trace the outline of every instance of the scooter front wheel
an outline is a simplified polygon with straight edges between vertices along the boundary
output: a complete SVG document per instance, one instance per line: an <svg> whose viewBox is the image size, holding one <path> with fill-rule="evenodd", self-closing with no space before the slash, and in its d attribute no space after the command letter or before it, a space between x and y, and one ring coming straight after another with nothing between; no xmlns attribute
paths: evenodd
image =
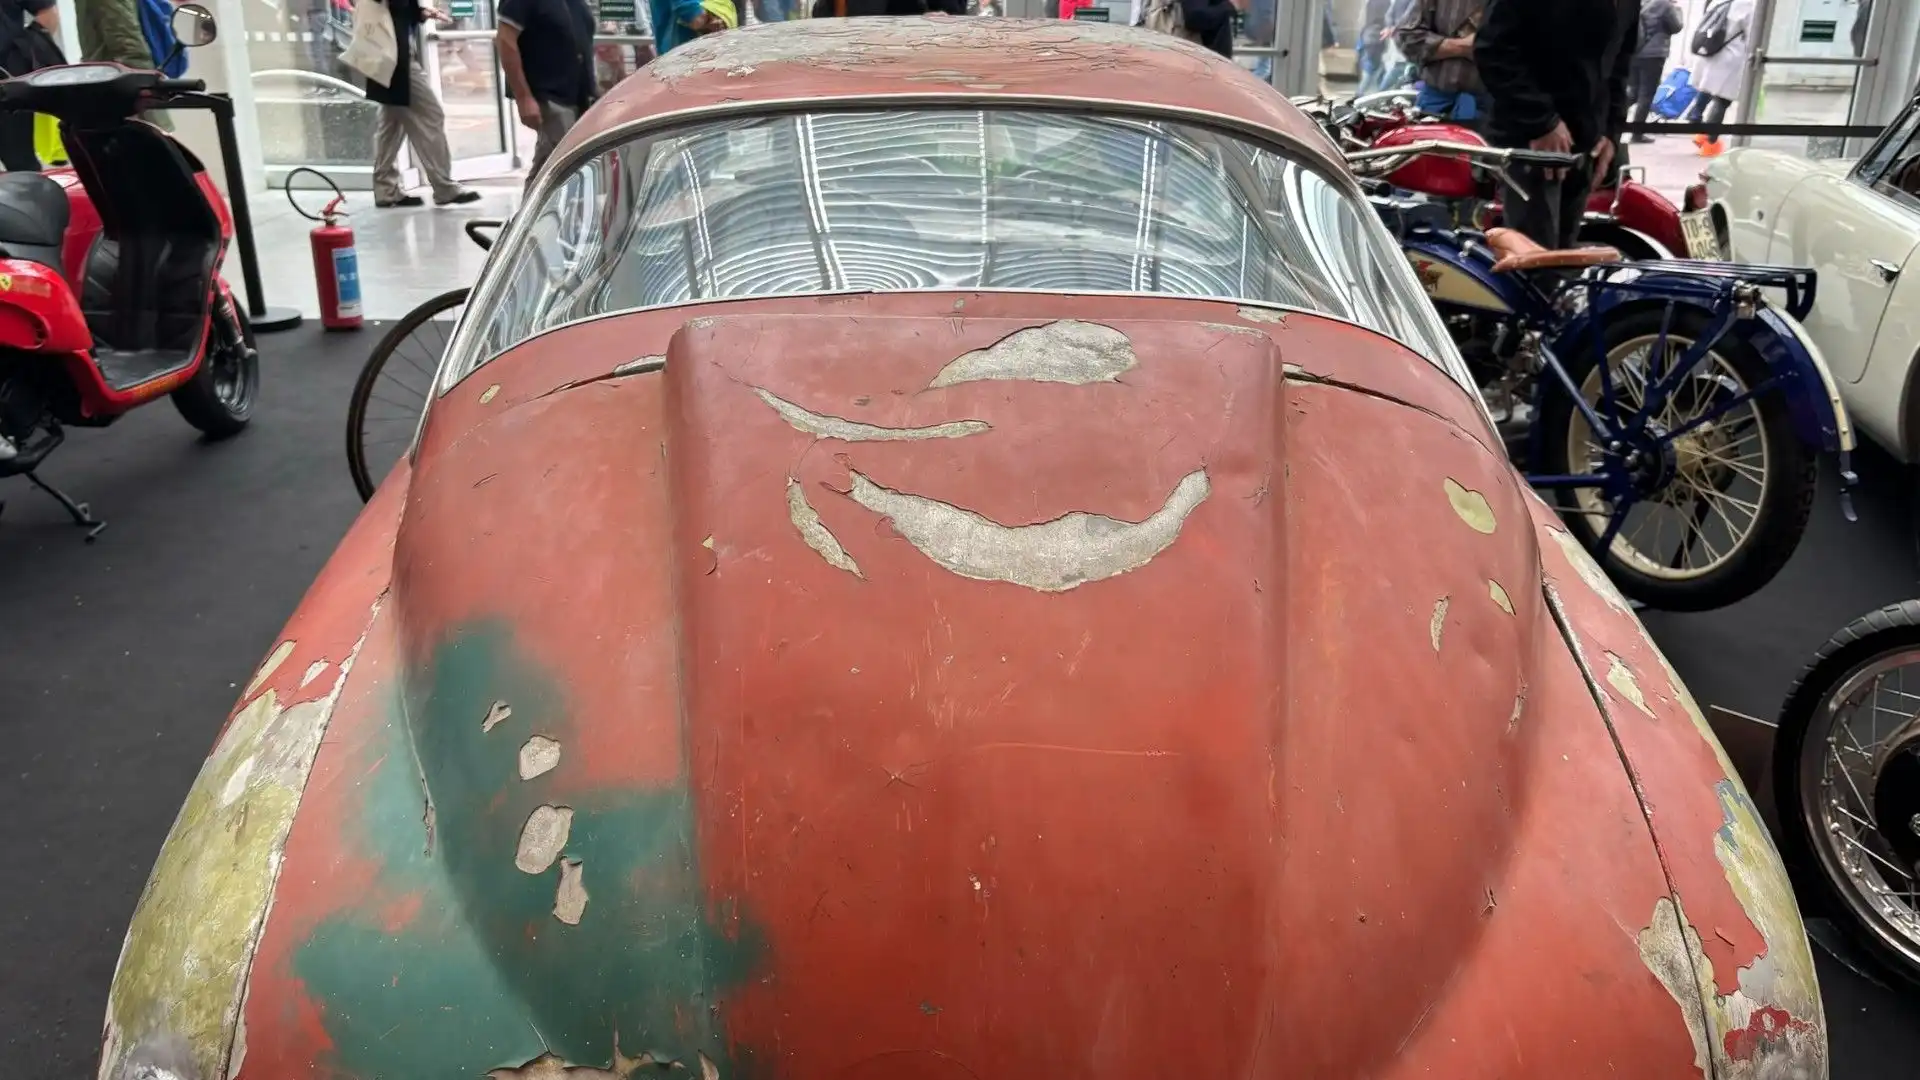
<svg viewBox="0 0 1920 1080"><path fill-rule="evenodd" d="M1603 476L1614 482L1611 488L1578 488L1556 492L1563 519L1624 594L1653 608L1681 611L1709 610L1735 603L1767 585L1795 552L1810 517L1817 482L1815 457L1795 434L1782 395L1776 388L1754 394L1770 377L1764 361L1746 342L1725 336L1676 384L1661 390L1688 351L1708 330L1708 317L1692 309L1675 312L1661 344L1663 310L1650 308L1608 322L1603 343L1610 377L1603 381L1593 350L1584 346L1560 360L1604 424L1645 411L1651 416L1645 431L1621 445L1604 445L1565 392L1553 393L1542 410L1547 473Z"/></svg>
<svg viewBox="0 0 1920 1080"><path fill-rule="evenodd" d="M171 395L177 410L186 421L212 439L227 438L243 430L250 420L260 378L257 346L247 315L234 304L231 309L238 325L237 341L230 341L216 330L211 334L208 355L194 377ZM215 319L222 317L216 310Z"/></svg>

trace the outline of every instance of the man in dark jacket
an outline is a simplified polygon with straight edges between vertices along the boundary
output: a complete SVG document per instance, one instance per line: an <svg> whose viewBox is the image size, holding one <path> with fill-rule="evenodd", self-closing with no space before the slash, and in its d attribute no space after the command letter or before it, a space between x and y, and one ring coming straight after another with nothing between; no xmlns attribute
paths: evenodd
<svg viewBox="0 0 1920 1080"><path fill-rule="evenodd" d="M1676 0L1642 0L1639 24L1640 30L1640 44L1634 55L1630 72L1630 85L1636 107L1630 118L1633 122L1646 123L1651 115L1652 102L1664 73L1670 50L1672 36L1680 31L1684 25L1683 15ZM1653 141L1650 135L1636 134L1631 141L1635 143L1649 143Z"/></svg>
<svg viewBox="0 0 1920 1080"><path fill-rule="evenodd" d="M1506 192L1505 209L1508 224L1548 248L1568 247L1574 240L1593 176L1608 176L1616 149L1611 136L1625 125L1628 74L1639 26L1640 0L1491 0L1473 50L1480 74L1492 100L1486 132L1493 145L1592 155L1588 166L1572 170L1514 169L1521 192Z"/></svg>
<svg viewBox="0 0 1920 1080"><path fill-rule="evenodd" d="M430 184L436 205L464 204L478 201L480 194L456 183L451 174L451 153L445 130L445 110L421 61L419 25L428 18L449 21L445 15L414 0L385 0L395 31L397 58L390 86L366 80L366 98L383 106L374 144L373 180L375 205L382 208L422 206L423 199L404 190L396 160L403 140L410 146L414 160Z"/></svg>
<svg viewBox="0 0 1920 1080"><path fill-rule="evenodd" d="M59 13L55 0L0 0L0 69L10 76L22 76L45 66L65 62L53 37L59 26ZM0 113L0 164L10 171L38 171L41 165L34 145L34 114L22 111ZM0 444L0 454L7 448Z"/></svg>
<svg viewBox="0 0 1920 1080"><path fill-rule="evenodd" d="M1235 11L1246 11L1249 0L1179 0L1186 30L1196 38L1200 44L1224 57L1232 58L1233 50Z"/></svg>

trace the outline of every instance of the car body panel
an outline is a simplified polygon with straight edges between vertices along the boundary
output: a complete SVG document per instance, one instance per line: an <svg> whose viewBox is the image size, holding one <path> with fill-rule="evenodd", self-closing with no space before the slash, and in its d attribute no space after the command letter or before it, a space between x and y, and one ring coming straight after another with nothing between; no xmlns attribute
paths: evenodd
<svg viewBox="0 0 1920 1080"><path fill-rule="evenodd" d="M1778 862L1722 800L1728 774L1695 716L1640 734L1593 671L1598 641L1659 695L1649 643L1606 584L1554 560L1562 531L1512 468L1476 394L1396 340L1322 315L1233 302L1131 295L909 291L732 300L609 314L534 334L445 392L290 624L202 771L135 916L109 1007L102 1080L479 1076L515 1080L1046 1076L1146 1080L1170 1069L1252 1076L1665 1078L1824 1075L1824 1039L1798 919L1775 886ZM876 18L692 44L630 80L571 146L618 119L703 96L786 94L884 80L1041 89L1023 53L1081 90L1232 99L1249 80L1187 45L1082 26ZM1287 113L1264 86L1239 107Z"/></svg>
<svg viewBox="0 0 1920 1080"><path fill-rule="evenodd" d="M1803 329L1819 344L1858 428L1902 461L1917 460L1908 416L1920 339L1920 287L1911 280L1915 251L1920 249L1920 213L1848 176L1850 161L1811 161L1775 151L1742 148L1723 156L1707 168L1711 205L1728 220L1734 260L1811 266L1819 276L1818 298ZM1888 281L1873 260L1902 268L1895 281Z"/></svg>

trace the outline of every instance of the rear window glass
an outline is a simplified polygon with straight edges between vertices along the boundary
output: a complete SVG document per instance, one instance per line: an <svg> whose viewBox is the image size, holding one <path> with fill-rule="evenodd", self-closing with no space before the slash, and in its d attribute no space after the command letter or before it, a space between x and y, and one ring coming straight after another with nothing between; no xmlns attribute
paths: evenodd
<svg viewBox="0 0 1920 1080"><path fill-rule="evenodd" d="M1195 125L1021 110L889 110L784 115L709 122L613 147L581 163L547 191L526 231L489 275L503 278L449 364L443 384L450 386L486 360L543 331L611 312L723 298L871 290L990 289L1163 294L1263 302L1328 314L1393 336L1467 383L1457 355L1400 252L1364 203L1306 164L1247 141Z"/></svg>

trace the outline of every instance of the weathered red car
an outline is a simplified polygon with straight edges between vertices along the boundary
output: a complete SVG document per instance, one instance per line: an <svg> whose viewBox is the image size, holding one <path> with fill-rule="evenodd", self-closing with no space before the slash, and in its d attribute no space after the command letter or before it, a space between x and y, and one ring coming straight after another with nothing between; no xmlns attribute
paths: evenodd
<svg viewBox="0 0 1920 1080"><path fill-rule="evenodd" d="M1491 1077L1824 1077L1826 1036L1809 948L1771 841L1692 699L1592 561L1517 475L1413 274L1323 136L1270 88L1184 41L1076 20L816 19L701 38L628 78L567 138L495 250L450 347L414 451L385 481L244 692L167 841L133 920L107 1007L103 1078L698 1078Z"/></svg>

